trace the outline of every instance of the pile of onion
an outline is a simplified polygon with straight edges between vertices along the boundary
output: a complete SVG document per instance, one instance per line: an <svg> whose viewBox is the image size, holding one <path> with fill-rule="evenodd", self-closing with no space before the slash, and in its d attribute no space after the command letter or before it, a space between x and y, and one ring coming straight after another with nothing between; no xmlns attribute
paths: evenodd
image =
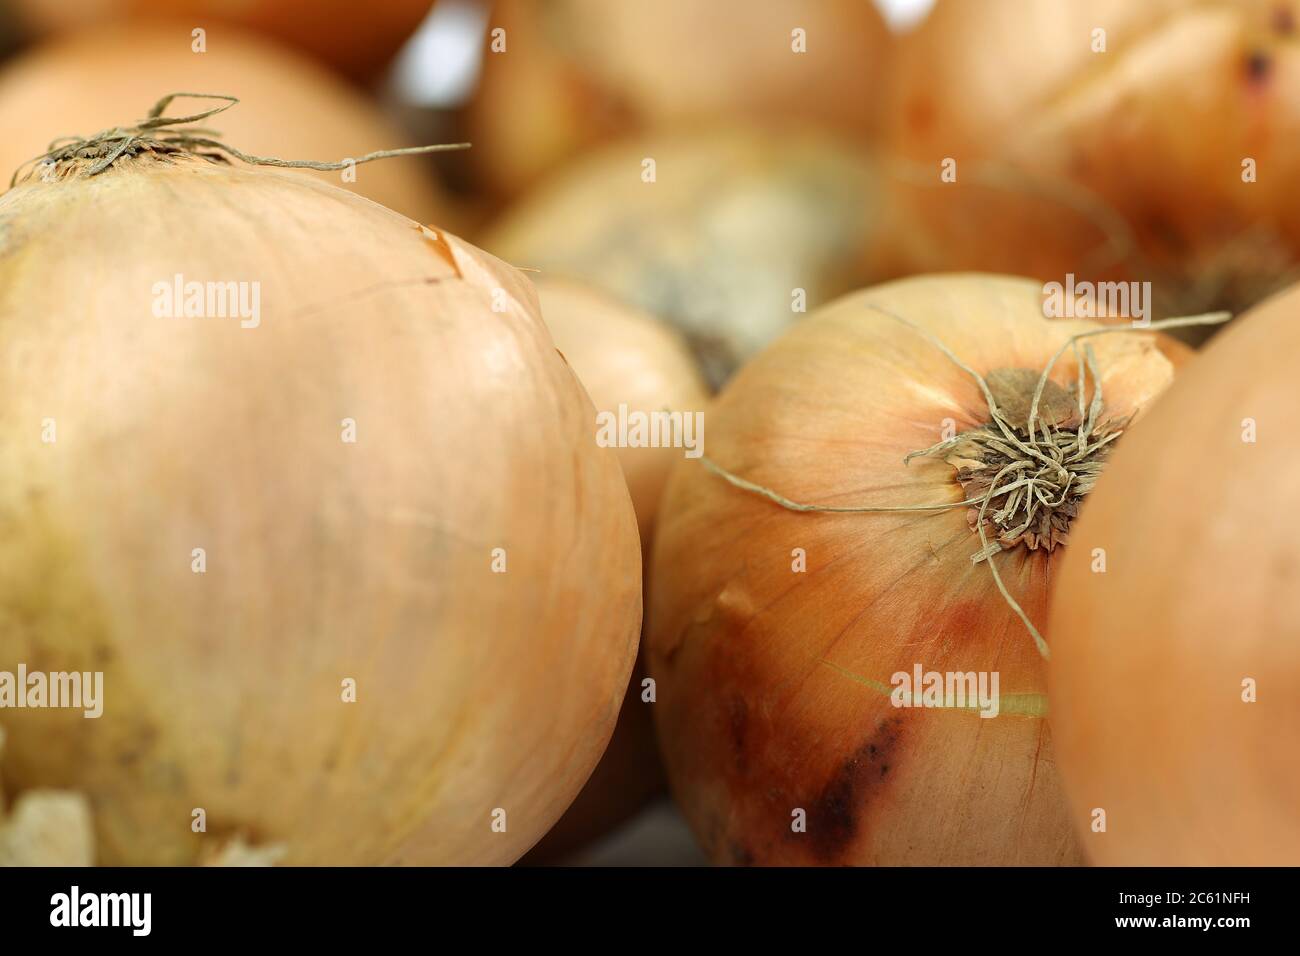
<svg viewBox="0 0 1300 956"><path fill-rule="evenodd" d="M557 347L583 383L597 410L618 417L620 404L630 413L672 411L691 413L704 410L710 396L681 337L656 319L576 281L541 276L535 280L543 317ZM654 736L650 702L643 700L642 667L638 667L628 688L618 722L604 755L571 808L524 861L532 863L555 862L618 825L664 789L664 776ZM684 456L681 447L619 447L617 452L637 516L644 554L648 557L657 506L673 464Z"/></svg>
<svg viewBox="0 0 1300 956"><path fill-rule="evenodd" d="M1215 308L1242 309L1294 278L1300 261L1300 207L1291 197L1300 173L1300 95L1299 3L1294 0L1097 0L1063 3L1058 0L939 0L929 18L898 45L887 125L898 176L900 269L913 270L981 269L1060 279L1063 273L1154 281L1163 314L1182 314ZM940 165L946 157L956 161L956 182L940 182ZM1245 161L1254 163L1255 182L1242 181Z"/></svg>
<svg viewBox="0 0 1300 956"><path fill-rule="evenodd" d="M877 235L876 216L880 203L875 167L866 157L835 139L804 130L682 129L650 135L598 151L560 174L509 212L481 239L483 247L516 265L582 279L673 324L686 334L712 384L720 384L740 362L760 349L811 308L859 284L872 274L869 250Z"/></svg>
<svg viewBox="0 0 1300 956"><path fill-rule="evenodd" d="M201 27L210 36L214 50L225 44L230 36L227 26L246 28L295 46L359 80L372 76L391 59L432 8L434 0L383 0L379 3L361 4L346 0L0 0L13 7L14 18L24 27L39 34L68 31L89 24L125 21L133 31L152 18L171 17L187 24L186 32Z"/></svg>
<svg viewBox="0 0 1300 956"><path fill-rule="evenodd" d="M0 346L8 368L0 388L0 609L0 670L103 671L103 717L87 720L78 709L6 709L3 778L13 792L53 786L86 794L93 808L99 862L110 864L187 864L235 838L280 851L290 864L507 863L519 857L561 816L597 762L613 727L637 650L641 579L635 518L616 455L593 441L593 406L546 332L530 284L514 270L458 239L303 175L212 162L154 145L91 175L92 159L61 159L0 197ZM170 317L165 294L176 278L199 283L259 283L260 318Z"/></svg>
<svg viewBox="0 0 1300 956"><path fill-rule="evenodd" d="M167 90L229 93L242 99L241 107L222 114L214 123L227 139L249 153L293 159L339 159L381 149L410 145L365 96L309 59L251 34L229 27L210 38L206 53L192 52L189 20L105 27L55 38L8 63L0 73L0 171L0 189L7 187L10 174L22 163L44 152L56 135L85 135L140 118L139 114ZM448 225L448 203L440 194L428 156L411 156L355 168L355 182L345 181L339 172L300 172L374 200L421 222Z"/></svg>
<svg viewBox="0 0 1300 956"><path fill-rule="evenodd" d="M513 196L591 145L646 128L695 120L792 119L820 124L857 137L870 132L877 120L890 36L871 0L709 0L660 0L654 4L600 0L502 0L493 6L479 87L467 113L468 137L476 144L475 169L491 189ZM803 30L803 52L796 52L798 30ZM494 38L505 49L492 52Z"/></svg>
<svg viewBox="0 0 1300 956"><path fill-rule="evenodd" d="M1018 534L1019 510L984 525L995 567L972 559L984 549L977 508L964 503L993 490L1011 442L991 423L988 386L1001 415L1023 431L1042 370L1073 335L1101 327L1087 321L1044 319L1040 285L1024 279L957 275L906 279L847 296L809 316L740 371L709 411L705 457L677 465L661 505L650 580L645 653L659 692L655 715L673 791L699 839L717 862L771 864L1060 864L1080 861L1046 719L1046 659L993 577L992 569L1033 626L1045 625L1051 582L1079 502L1129 417L1166 388L1185 349L1152 333L1107 334L1085 339L1084 415L1080 417L1076 361L1057 363L1039 399L1037 440L1063 450L1073 484ZM893 706L894 674L924 672L999 673L999 713L988 719L970 709ZM920 507L934 510L854 513L856 509Z"/></svg>
<svg viewBox="0 0 1300 956"><path fill-rule="evenodd" d="M1300 349L1300 290L1293 289L1247 313L1207 348L1123 441L1106 478L1085 511L1060 572L1051 619L1053 723L1080 839L1090 859L1104 865L1294 865L1300 858L1300 620L1300 544L1294 524L1300 509L1300 393L1291 364Z"/></svg>

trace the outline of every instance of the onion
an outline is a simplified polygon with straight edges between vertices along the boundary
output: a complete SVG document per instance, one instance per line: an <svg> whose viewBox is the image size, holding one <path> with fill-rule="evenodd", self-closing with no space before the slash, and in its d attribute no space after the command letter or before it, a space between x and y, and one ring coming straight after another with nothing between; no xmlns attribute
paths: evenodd
<svg viewBox="0 0 1300 956"><path fill-rule="evenodd" d="M485 248L517 265L580 278L677 326L688 336L712 384L719 384L740 361L757 351L802 314L795 309L801 289L810 308L853 286L870 274L869 249L875 238L874 216L879 204L875 170L866 159L832 139L805 133L731 129L723 131L682 130L660 133L605 149L574 165L506 215L481 241ZM645 159L653 160L654 182L642 181Z"/></svg>
<svg viewBox="0 0 1300 956"><path fill-rule="evenodd" d="M710 397L681 338L653 318L581 283L543 276L536 283L543 316L557 346L587 390L598 411L617 416L621 404L630 412L702 411ZM665 787L648 703L642 701L641 670L639 666L628 688L618 722L604 755L573 805L524 861L531 863L554 863L621 823ZM673 463L683 457L682 449L669 447L620 447L617 452L637 516L643 550L648 549L660 497Z"/></svg>
<svg viewBox="0 0 1300 956"><path fill-rule="evenodd" d="M1030 622L1043 623L1053 569L1079 495L1070 491L1024 534L1012 534L1014 519L973 531L976 514L959 503L978 496L1001 461L976 439L990 419L988 401L954 357L988 380L1003 414L1024 424L1042 368L1073 335L1102 327L1082 320L1045 320L1037 282L988 276L958 275L903 280L841 298L793 328L740 372L708 412L706 460L678 464L661 505L651 572L645 652L659 692L655 715L673 791L705 849L720 863L1059 864L1079 861L1046 721L1046 663L984 562L972 563L984 535L995 536L993 567ZM1098 442L1166 387L1175 370L1151 334L1091 337L1105 400L1091 440ZM988 720L970 710L893 707L894 675L932 672L984 674L999 714ZM1057 364L1040 401L1036 422L1056 422L1061 442L1078 439L1074 361ZM793 508L925 507L936 510L858 514L806 513ZM1083 455L1084 465L1103 466L1108 446ZM947 424L960 440L936 448ZM1098 378L1089 371L1085 380L1089 408ZM932 453L905 465L904 457L918 448Z"/></svg>
<svg viewBox="0 0 1300 956"><path fill-rule="evenodd" d="M101 864L185 864L229 838L283 851L286 864L503 863L517 859L562 814L598 760L612 729L635 656L640 618L640 565L634 516L616 456L592 441L593 406L549 339L527 280L476 248L335 188L289 173L216 164L156 146L89 176L90 159L66 160L0 196L0 345L8 368L0 389L0 524L0 670L103 671L103 717L56 709L0 710L8 740L3 779L16 791L53 786L87 794L93 807ZM163 293L178 274L187 282L243 282L241 304L260 288L259 318L167 318ZM195 808L206 811L206 833L191 832Z"/></svg>
<svg viewBox="0 0 1300 956"><path fill-rule="evenodd" d="M631 412L702 411L710 397L689 351L679 336L656 319L582 283L543 275L536 283L542 314L556 345L575 372L599 411L617 415L620 404ZM637 516L642 542L649 542L660 497L672 465L684 456L678 447L620 447L617 451Z"/></svg>
<svg viewBox="0 0 1300 956"><path fill-rule="evenodd" d="M304 57L236 29L223 29L204 54L191 53L190 22L174 24L141 23L98 29L52 40L9 63L0 75L0 157L3 186L18 165L44 152L55 135L87 135L135 118L166 89L229 93L242 98L240 108L221 115L218 126L229 140L249 152L292 159L341 160L381 148L408 145L401 134L383 120L364 96ZM345 182L338 172L302 173L355 192L420 221L450 227L447 202L440 195L427 157L411 157L356 169L356 182Z"/></svg>
<svg viewBox="0 0 1300 956"><path fill-rule="evenodd" d="M1300 246L1300 206L1292 201L1292 185L1300 176L1296 134L1300 127L1300 55L1294 42L1300 7L1294 0L1095 0L1068 4L1053 0L983 0L979 4L940 0L926 23L899 43L889 122L891 146L904 161L897 236L904 270L988 269L1018 271L1058 279L1065 273L1153 281L1163 314L1176 314L1220 307L1239 310L1294 278ZM939 183L939 163L946 157L957 160L957 182ZM1242 182L1245 159L1256 161L1257 182ZM1098 30L1105 30L1106 52L1092 52Z"/></svg>
<svg viewBox="0 0 1300 956"><path fill-rule="evenodd" d="M760 4L738 0L662 0L656 3L611 3L606 0L502 0L494 5L489 30L504 29L505 51L485 54L480 86L468 111L469 138L476 144L475 165L490 187L512 196L590 145L663 123L743 117L796 119L825 125L859 137L869 132L876 122L889 42L888 30L870 0L765 0ZM797 54L792 48L796 28L804 31L807 51Z"/></svg>
<svg viewBox="0 0 1300 956"><path fill-rule="evenodd" d="M433 0L385 0L376 4L360 4L345 0L5 0L12 2L21 21L36 32L64 31L88 24L129 19L132 31L143 27L137 18L174 17L187 24L185 34L198 27L206 30L215 49L225 44L229 36L225 24L248 28L295 46L357 78L372 77L379 68L386 64L421 22L433 4Z"/></svg>
<svg viewBox="0 0 1300 956"><path fill-rule="evenodd" d="M1053 721L1078 831L1090 858L1103 865L1294 865L1300 858L1300 768L1294 751L1300 735L1300 547L1292 524L1300 504L1300 405L1291 361L1300 351L1300 290L1292 290L1251 311L1211 345L1125 439L1094 499L1089 502L1063 565L1051 617ZM1257 687L1257 702L1246 703L1247 680ZM1104 550L1104 573L1098 573L1098 548Z"/></svg>

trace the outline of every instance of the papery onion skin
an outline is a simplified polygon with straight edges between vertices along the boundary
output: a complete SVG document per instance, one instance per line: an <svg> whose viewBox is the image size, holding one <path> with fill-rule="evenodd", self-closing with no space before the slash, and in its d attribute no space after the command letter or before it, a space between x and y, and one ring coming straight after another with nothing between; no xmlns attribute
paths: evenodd
<svg viewBox="0 0 1300 956"><path fill-rule="evenodd" d="M187 24L184 37L197 27L205 29L213 51L226 42L230 28L246 28L296 46L358 80L372 77L395 53L420 24L433 5L433 0L385 0L377 4L358 4L348 0L106 0L6 0L13 3L24 26L39 33L59 32L95 23L125 21L129 29L138 30L156 18L175 18Z"/></svg>
<svg viewBox="0 0 1300 956"><path fill-rule="evenodd" d="M250 154L288 159L335 162L376 150L414 145L358 91L306 57L238 28L222 27L205 54L191 52L188 22L149 22L89 29L52 39L5 64L0 79L0 192L19 165L45 152L55 135L85 136L140 119L161 96L172 90L240 96L241 103L210 121L228 143ZM427 156L411 156L354 168L355 182L345 182L341 172L294 171L366 197L421 222L454 228L449 201L441 194Z"/></svg>
<svg viewBox="0 0 1300 956"><path fill-rule="evenodd" d="M49 183L30 179L0 198L0 351L5 357L0 440L0 668L104 671L104 715L95 721L69 710L5 710L4 781L18 791L47 785L86 793L93 803L101 864L193 863L208 841L238 835L257 845L284 845L288 864L510 863L535 842L571 801L605 748L636 653L640 616L640 560L634 515L615 454L592 441L593 406L545 332L529 282L468 244L335 188L289 173L141 157L89 178L74 170ZM241 329L238 318L155 318L150 290L179 272L189 281L260 281L261 325ZM206 810L207 834L190 832L194 808ZM505 549L506 573L493 573L494 548ZM205 573L193 572L194 548L206 549ZM342 702L346 679L356 680L356 703ZM505 809L506 832L493 832L495 809ZM345 418L356 422L356 443L344 441ZM50 419L58 441L41 441Z"/></svg>
<svg viewBox="0 0 1300 956"><path fill-rule="evenodd" d="M805 314L795 310L796 290L802 290L808 310L874 275L869 253L875 240L880 198L874 164L842 141L807 130L765 130L748 126L706 130L682 128L657 132L597 151L552 179L505 214L480 240L483 247L516 265L579 278L678 327L690 340L711 385L717 386L744 360ZM643 181L646 159L654 160L654 182Z"/></svg>
<svg viewBox="0 0 1300 956"><path fill-rule="evenodd" d="M895 217L901 270L1006 269L1058 280L1064 273L1154 281L1165 314L1188 314L1218 308L1241 309L1265 296L1300 261L1300 210L1292 186L1300 177L1300 55L1294 42L1300 7L1294 0L1092 0L1064 3L1053 0L939 0L927 21L899 42L887 121L890 148L911 170L894 192L904 208ZM1071 183L1098 198L1132 229L1138 249L1115 251L1107 243L1115 225L1100 225L1097 215L1070 206ZM940 161L956 159L956 183L939 182ZM1243 160L1255 160L1256 181L1243 182ZM1097 30L1104 30L1105 52L1093 52Z"/></svg>
<svg viewBox="0 0 1300 956"><path fill-rule="evenodd" d="M1249 312L1206 349L1123 440L1103 481L1085 507L1057 583L1050 625L1053 644L1050 683L1058 749L1082 843L1091 861L1103 865L1295 865L1300 862L1300 688L1300 550L1293 521L1300 508L1300 401L1292 359L1300 352L1300 293L1294 288ZM1257 702L1244 702L1247 678L1257 687ZM1105 811L1105 832L1093 832L1097 808ZM1105 572L1096 572L1098 549L1103 550Z"/></svg>
<svg viewBox="0 0 1300 956"><path fill-rule="evenodd" d="M477 145L475 168L487 187L504 196L517 195L589 147L659 125L744 119L814 122L857 138L869 135L877 123L891 36L870 0L765 0L760 5L742 0L660 0L656 3L610 3L605 0L504 0L494 4L488 31L505 30L505 51L485 53L481 81L467 112L468 137ZM805 30L806 52L793 52L794 29Z"/></svg>
<svg viewBox="0 0 1300 956"><path fill-rule="evenodd" d="M1030 637L993 585L988 567L970 562L979 545L964 508L924 514L797 514L732 486L694 461L677 465L660 508L647 607L646 655L660 695L654 712L674 793L699 839L717 862L768 864L1066 864L1080 861L1045 719L1046 666ZM1043 318L1038 283L976 274L906 279L845 297L811 315L741 370L707 415L706 454L720 466L800 502L849 506L951 503L964 499L951 465L931 459L902 464L905 453L935 444L947 417L961 430L987 420L987 408L974 381L916 331L866 307L872 302L931 332L982 375L999 368L1041 368L1067 336L1095 325ZM891 676L919 664L934 671L998 671L1003 712L991 720L958 710L895 709L890 702ZM1161 391L1174 369L1148 335L1093 338L1112 415L1126 415ZM1046 619L1048 588L1059 554L1018 548L995 557L1008 588L1036 622ZM1052 379L1068 387L1075 371L1059 365ZM806 833L792 832L793 812L806 812ZM794 571L795 548L806 552L807 572Z"/></svg>

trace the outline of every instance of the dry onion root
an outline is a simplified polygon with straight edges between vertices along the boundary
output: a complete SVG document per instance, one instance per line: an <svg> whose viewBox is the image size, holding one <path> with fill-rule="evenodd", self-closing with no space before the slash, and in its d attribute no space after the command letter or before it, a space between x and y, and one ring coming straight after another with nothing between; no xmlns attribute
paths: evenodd
<svg viewBox="0 0 1300 956"><path fill-rule="evenodd" d="M234 92L243 101L239 109L222 114L220 122L224 137L249 152L275 156L337 158L404 143L403 133L380 117L364 94L311 60L241 30L223 26L203 54L191 51L193 23L150 22L103 26L51 39L4 63L0 75L0 165L4 183L19 164L44 151L54 134L104 129L134 116L167 89L204 89ZM455 229L458 223L448 220L451 202L439 192L426 157L415 156L357 170L354 182L338 173L303 171L302 175L345 188L417 220Z"/></svg>
<svg viewBox="0 0 1300 956"><path fill-rule="evenodd" d="M1087 0L990 0L978 3L939 0L928 20L898 44L888 121L890 149L899 159L898 268L910 271L989 270L1059 279L1068 271L1089 279L1152 280L1159 317L1223 308L1238 312L1300 276L1300 216L1289 194L1300 173L1293 132L1300 121L1300 102L1295 93L1300 61L1295 42L1300 6L1295 0ZM955 182L940 182L940 163L955 160ZM1244 181L1250 161L1254 181Z"/></svg>
<svg viewBox="0 0 1300 956"><path fill-rule="evenodd" d="M1242 316L1194 362L1124 440L1079 525L1062 565L1050 621L1054 658L1050 670L1054 728L1073 807L1073 821L1090 859L1101 865L1223 866L1296 865L1300 857L1300 587L1300 541L1295 522L1300 509L1300 396L1293 364L1300 351L1300 289L1294 288Z"/></svg>
<svg viewBox="0 0 1300 956"><path fill-rule="evenodd" d="M592 442L593 406L545 331L531 286L519 273L468 244L343 191L291 173L224 162L225 151L168 119L85 140L0 197L0 343L7 369L0 396L0 609L0 667L103 673L103 716L91 720L75 709L4 709L6 785L19 793L54 784L84 793L93 807L98 861L109 865L196 863L211 843L239 834L254 848L286 847L285 864L509 863L531 846L569 805L606 746L635 656L640 620L640 559L634 514L615 453ZM209 291L158 310L176 275ZM211 307L227 281L236 287L239 313ZM261 313L244 321L255 286Z"/></svg>
<svg viewBox="0 0 1300 956"><path fill-rule="evenodd" d="M842 299L806 319L742 370L709 412L709 455L732 480L692 463L677 466L662 505L651 577L647 655L661 697L656 712L673 790L705 847L722 863L1039 864L1079 861L1046 724L1046 662L1022 624L1045 619L1049 584L1079 491L1086 491L1123 423L1165 388L1183 351L1159 335L1101 336L1082 349L1083 371L1047 366L1083 335L1102 331L1094 322L1044 319L1039 284L1024 280L968 275L903 280ZM999 717L986 720L963 708L894 708L891 679L918 666L941 673L999 674ZM1065 495L1006 478L1035 472L1058 456L1075 467ZM989 569L995 569L1018 608L1011 608Z"/></svg>

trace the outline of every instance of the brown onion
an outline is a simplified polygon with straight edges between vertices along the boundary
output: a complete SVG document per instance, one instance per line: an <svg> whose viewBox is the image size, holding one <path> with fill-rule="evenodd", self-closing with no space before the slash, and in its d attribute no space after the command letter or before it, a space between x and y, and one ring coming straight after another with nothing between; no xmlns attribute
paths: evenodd
<svg viewBox="0 0 1300 956"><path fill-rule="evenodd" d="M889 123L891 144L900 159L899 267L906 270L976 269L1010 271L1059 280L1064 273L1154 281L1163 314L1179 314L1220 307L1238 310L1294 277L1300 251L1300 209L1292 186L1300 177L1300 57L1294 40L1300 9L1295 0L1097 0L1063 3L1058 0L939 0L928 20L899 43ZM956 160L956 183L940 183L940 162ZM1257 181L1243 182L1243 162L1254 162Z"/></svg>
<svg viewBox="0 0 1300 956"><path fill-rule="evenodd" d="M640 564L634 515L615 454L593 442L593 406L543 327L531 286L517 272L466 243L333 187L291 173L215 164L156 146L91 176L92 159L63 159L0 197L0 346L8 369L0 387L0 525L0 670L103 672L101 718L66 709L4 709L6 786L17 792L48 786L84 793L91 801L101 864L185 864L244 838L293 864L510 863L535 842L571 802L606 746L634 660L640 619ZM173 282L210 284L187 318L166 302ZM238 285L241 312L213 306L215 284Z"/></svg>
<svg viewBox="0 0 1300 956"><path fill-rule="evenodd" d="M1086 507L1061 570L1051 615L1053 724L1080 840L1092 861L1105 865L1295 865L1300 859L1300 767L1295 756L1300 727L1300 548L1293 521L1300 510L1300 392L1290 363L1300 351L1300 290L1293 289L1249 312L1192 363L1122 442L1107 475Z"/></svg>
<svg viewBox="0 0 1300 956"><path fill-rule="evenodd" d="M874 164L837 140L806 131L731 128L723 130L682 129L650 135L601 150L569 168L513 209L481 239L483 247L517 265L580 278L679 327L690 340L711 383L719 385L736 366L812 308L874 274L868 251L876 238L879 193Z"/></svg>
<svg viewBox="0 0 1300 956"><path fill-rule="evenodd" d="M494 5L489 30L504 30L505 51L485 53L479 89L468 110L469 138L476 144L475 167L497 193L515 195L589 146L660 124L699 120L782 119L821 124L856 137L870 133L876 121L891 38L870 0L765 0L758 4L737 0L660 0L654 4L601 0L503 0ZM805 52L794 52L794 30L804 30Z"/></svg>
<svg viewBox="0 0 1300 956"><path fill-rule="evenodd" d="M674 793L707 851L720 863L1061 864L1080 860L1055 763L1046 713L1046 662L984 564L971 561L982 545L971 506L956 506L974 496L1000 463L989 447L969 443L986 431L990 408L977 383L930 336L992 384L1005 415L1028 409L1036 380L1056 350L1095 323L1044 319L1038 283L978 274L907 279L844 297L804 320L739 372L708 414L706 454L731 480L694 461L677 465L661 506L650 582L646 655L659 692L655 715ZM1175 370L1151 333L1092 337L1105 398L1094 439L1112 433L1165 387ZM992 558L1006 587L1032 622L1044 623L1050 580L1063 552L1055 530L1040 536L1040 522L1019 536L988 526L1005 544ZM984 674L999 704L994 719L959 708L895 708L891 699L894 675L923 672ZM1038 413L1062 442L1080 438L1074 363L1057 363ZM1081 492L1072 492L1039 514L1065 533ZM850 509L928 506L943 510L838 514L791 511L791 505ZM905 456L947 437L946 427L961 441L905 465ZM1104 465L1107 446L1084 454L1083 462ZM1089 404L1098 378L1087 373Z"/></svg>

